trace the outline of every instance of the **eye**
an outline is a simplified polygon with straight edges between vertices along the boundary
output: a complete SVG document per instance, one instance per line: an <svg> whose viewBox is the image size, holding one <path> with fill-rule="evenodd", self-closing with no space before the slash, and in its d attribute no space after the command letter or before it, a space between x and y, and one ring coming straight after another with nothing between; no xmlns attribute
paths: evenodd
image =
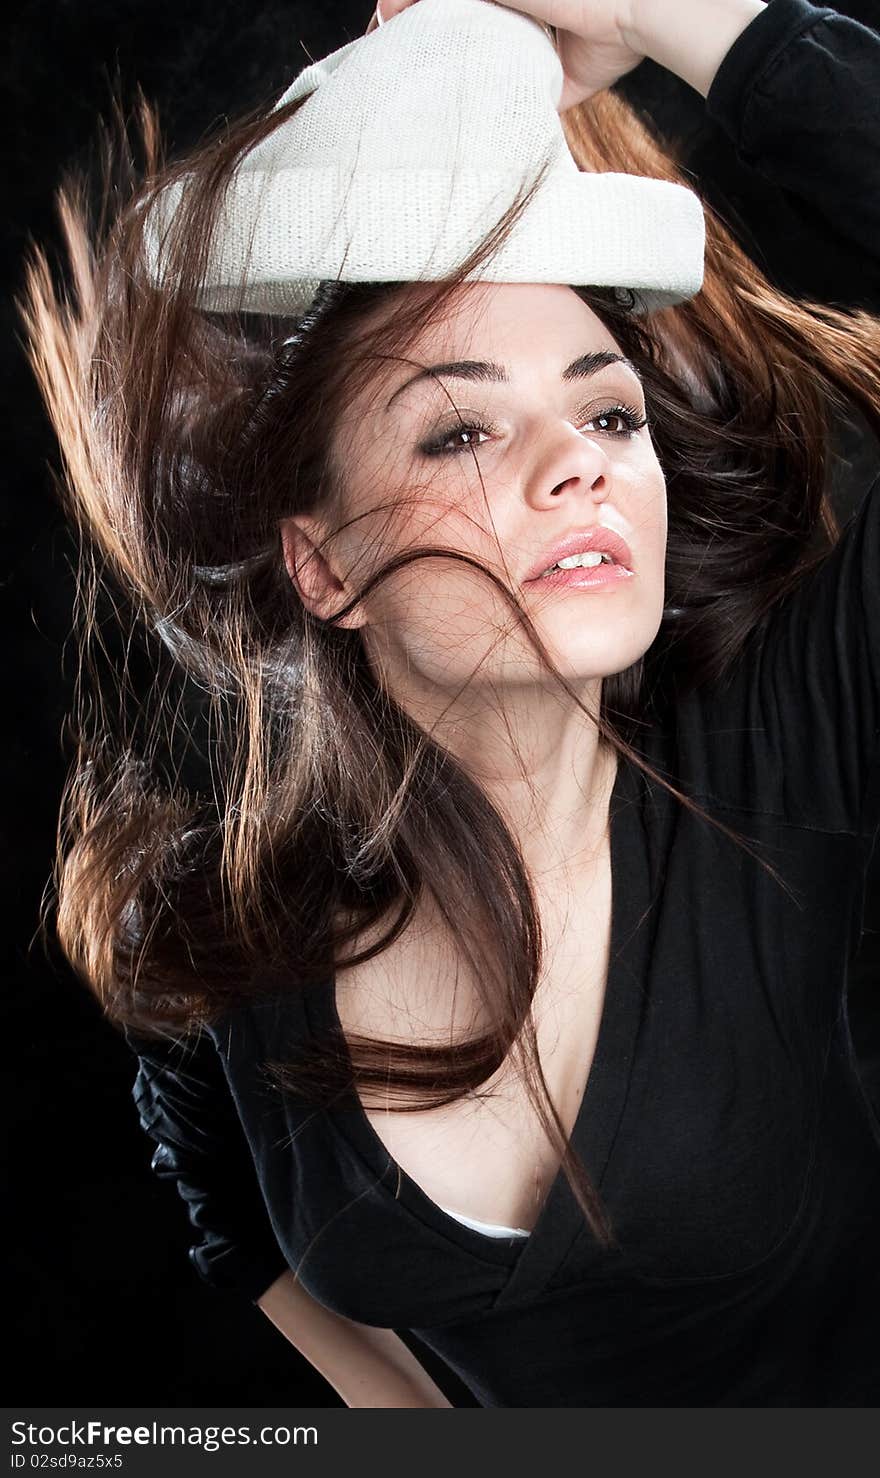
<svg viewBox="0 0 880 1478"><path fill-rule="evenodd" d="M479 436L490 437L494 431L493 427L479 420L459 422L420 447L420 451L427 456L455 455L463 451L475 449L481 444L475 439ZM618 439L631 437L648 424L647 417L641 414L637 408L626 404L619 404L594 414L587 423L617 421L622 422L623 430L613 430L607 426L601 426L599 430ZM455 438L466 437L468 440L454 444Z"/></svg>
<svg viewBox="0 0 880 1478"><path fill-rule="evenodd" d="M622 422L624 427L623 431L609 431L609 434L620 437L632 436L647 425L647 417L643 415L633 406L621 404L598 413L590 420L595 421L602 421L617 420ZM609 430L606 426L601 430Z"/></svg>
<svg viewBox="0 0 880 1478"><path fill-rule="evenodd" d="M493 428L479 421L461 421L450 429L441 433L438 437L424 444L420 449L425 455L432 456L451 454L472 449L476 444L475 439L477 435L490 436ZM454 438L468 436L468 441L453 445Z"/></svg>

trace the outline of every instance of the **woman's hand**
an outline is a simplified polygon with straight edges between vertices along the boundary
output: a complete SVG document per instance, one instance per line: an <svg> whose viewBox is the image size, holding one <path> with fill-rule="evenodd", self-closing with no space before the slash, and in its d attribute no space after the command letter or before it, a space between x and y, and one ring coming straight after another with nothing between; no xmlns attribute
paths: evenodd
<svg viewBox="0 0 880 1478"><path fill-rule="evenodd" d="M564 84L557 108L560 113L610 86L633 69L647 56L674 73L706 98L721 61L744 28L767 7L763 0L519 0L507 6L555 28L555 45L564 71ZM374 14L366 34L419 0L381 0L381 23Z"/></svg>

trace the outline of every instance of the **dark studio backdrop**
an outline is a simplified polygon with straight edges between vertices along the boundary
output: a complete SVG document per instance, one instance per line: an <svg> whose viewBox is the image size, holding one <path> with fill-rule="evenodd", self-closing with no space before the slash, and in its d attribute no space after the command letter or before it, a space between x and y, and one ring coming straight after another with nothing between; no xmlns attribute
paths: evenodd
<svg viewBox="0 0 880 1478"><path fill-rule="evenodd" d="M26 238L57 242L51 195L63 167L95 158L96 115L108 115L116 73L129 107L137 81L159 106L171 152L186 148L223 120L279 94L302 67L366 31L370 5L193 0L34 0L19 5L7 27L4 67L7 100L8 185L2 223L6 454L3 487L3 550L6 834L2 850L5 959L2 994L8 1225L12 1235L4 1313L10 1355L8 1402L32 1406L341 1405L339 1397L253 1306L203 1286L185 1256L190 1234L182 1201L148 1169L151 1146L139 1128L130 1095L134 1059L51 944L45 952L37 937L40 903L49 876L65 761L61 733L75 666L67 640L73 596L73 547L53 495L47 467L58 464L55 447L24 357L12 296L20 291ZM676 142L697 182L770 276L789 292L880 311L880 291L839 238L803 215L794 202L737 163L729 142L705 119L702 97L647 60L618 87L644 110L659 134ZM880 857L869 875L863 942L851 980L850 1020L867 1090L880 1105ZM848 463L836 493L838 513L848 518L879 467L880 450L855 421L839 428ZM880 30L880 0L849 0L835 8ZM456 1405L474 1405L455 1379L424 1359Z"/></svg>

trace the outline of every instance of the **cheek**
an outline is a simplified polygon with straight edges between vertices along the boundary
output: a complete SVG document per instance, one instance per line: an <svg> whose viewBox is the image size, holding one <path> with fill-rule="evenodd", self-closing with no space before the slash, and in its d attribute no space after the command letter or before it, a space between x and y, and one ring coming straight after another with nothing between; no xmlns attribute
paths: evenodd
<svg viewBox="0 0 880 1478"><path fill-rule="evenodd" d="M347 571L353 588L363 588L369 578L396 556L435 547L465 553L505 580L501 551L505 549L503 530L493 524L478 494L478 507L472 512L466 500L455 501L445 486L392 488L385 484L385 508L378 508L379 498L367 495L349 501L346 517L355 521L339 540L346 553L340 561ZM502 596L478 570L456 558L423 555L386 576L363 601L366 617L378 640L395 646L420 650L444 649L453 632L462 640L464 628L474 627L473 636L503 621ZM516 570L516 554L508 553L512 576Z"/></svg>
<svg viewBox="0 0 880 1478"><path fill-rule="evenodd" d="M668 533L668 505L665 484L659 487L655 496L651 501L650 510L652 525L664 552Z"/></svg>
<svg viewBox="0 0 880 1478"><path fill-rule="evenodd" d="M634 530L640 530L650 550L655 550L660 545L665 555L665 547L668 530L668 507L666 481L656 457L652 456L641 477L632 506L632 522Z"/></svg>
<svg viewBox="0 0 880 1478"><path fill-rule="evenodd" d="M415 468L411 460L400 458L366 478L362 474L349 504L355 520L352 542L363 551L364 562L371 572L396 555L432 546L448 548L473 556L501 574L500 549L506 548L503 507L488 505L479 481L446 469ZM450 560L424 558L390 577L384 588L390 590L399 581L413 576L432 584L451 581L458 571L467 576L467 567Z"/></svg>

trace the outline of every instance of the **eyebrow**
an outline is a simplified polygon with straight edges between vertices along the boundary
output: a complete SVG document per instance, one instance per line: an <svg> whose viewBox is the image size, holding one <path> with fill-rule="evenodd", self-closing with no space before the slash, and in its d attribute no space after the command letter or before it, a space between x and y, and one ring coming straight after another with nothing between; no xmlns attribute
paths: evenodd
<svg viewBox="0 0 880 1478"><path fill-rule="evenodd" d="M460 360L442 363L427 367L419 371L395 390L386 405L386 411L402 392L422 380L443 376L478 382L509 383L509 377L502 365L489 361ZM603 369L615 364L621 364L632 372L643 386L642 375L631 359L614 352L605 350L587 352L574 360L562 371L561 380L568 381L593 377Z"/></svg>

